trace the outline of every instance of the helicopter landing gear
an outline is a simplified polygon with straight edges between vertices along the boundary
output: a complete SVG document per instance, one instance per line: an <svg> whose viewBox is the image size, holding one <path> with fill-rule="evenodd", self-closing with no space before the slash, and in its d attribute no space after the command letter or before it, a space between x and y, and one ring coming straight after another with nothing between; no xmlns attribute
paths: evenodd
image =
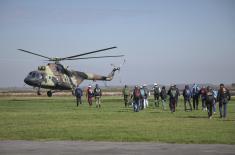
<svg viewBox="0 0 235 155"><path fill-rule="evenodd" d="M37 91L37 95L41 95L40 88L40 86Z"/></svg>
<svg viewBox="0 0 235 155"><path fill-rule="evenodd" d="M52 91L47 91L47 95L48 97L52 97Z"/></svg>

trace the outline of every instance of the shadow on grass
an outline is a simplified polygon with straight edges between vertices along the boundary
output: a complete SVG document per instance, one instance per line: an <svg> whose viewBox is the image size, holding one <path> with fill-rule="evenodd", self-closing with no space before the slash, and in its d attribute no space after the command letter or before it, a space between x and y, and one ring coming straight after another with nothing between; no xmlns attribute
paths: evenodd
<svg viewBox="0 0 235 155"><path fill-rule="evenodd" d="M120 109L116 112L129 112L134 111L132 109L128 108L123 108L121 109Z"/></svg>
<svg viewBox="0 0 235 155"><path fill-rule="evenodd" d="M198 119L207 118L208 120L208 116L177 116L177 118L189 118Z"/></svg>
<svg viewBox="0 0 235 155"><path fill-rule="evenodd" d="M42 101L48 101L48 102L53 100L47 99L37 99L39 100L31 99L12 99L7 101L12 102L27 102L25 101L29 102Z"/></svg>
<svg viewBox="0 0 235 155"><path fill-rule="evenodd" d="M152 112L148 112L151 113L162 113L159 111L150 111Z"/></svg>
<svg viewBox="0 0 235 155"><path fill-rule="evenodd" d="M219 119L222 121L231 122L235 122L235 119Z"/></svg>

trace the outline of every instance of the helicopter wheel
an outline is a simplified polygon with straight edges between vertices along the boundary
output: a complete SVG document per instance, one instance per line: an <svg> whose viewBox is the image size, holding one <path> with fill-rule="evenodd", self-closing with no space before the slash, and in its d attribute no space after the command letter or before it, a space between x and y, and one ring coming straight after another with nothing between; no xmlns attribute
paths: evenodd
<svg viewBox="0 0 235 155"><path fill-rule="evenodd" d="M52 91L47 91L47 95L48 97L52 97Z"/></svg>

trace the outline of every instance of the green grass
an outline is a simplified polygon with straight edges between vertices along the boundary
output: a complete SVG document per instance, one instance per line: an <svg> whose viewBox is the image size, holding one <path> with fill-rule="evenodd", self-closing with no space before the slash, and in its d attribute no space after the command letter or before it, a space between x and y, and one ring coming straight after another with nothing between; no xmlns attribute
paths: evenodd
<svg viewBox="0 0 235 155"><path fill-rule="evenodd" d="M169 110L163 112L160 108L156 109L152 107L152 98L150 101L150 107L138 113L134 113L132 108L125 108L121 97L105 97L102 101L102 109L97 109L94 105L90 108L85 100L79 107L75 107L75 99L72 97L54 97L50 98L44 97L0 97L0 140L84 140L107 141L148 141L174 143L206 143L235 144L235 100L233 99L228 106L228 118L225 120L220 119L218 109L212 120L207 119L207 113L202 111L184 112L183 109L183 103L181 99L176 112L177 113L171 114Z"/></svg>

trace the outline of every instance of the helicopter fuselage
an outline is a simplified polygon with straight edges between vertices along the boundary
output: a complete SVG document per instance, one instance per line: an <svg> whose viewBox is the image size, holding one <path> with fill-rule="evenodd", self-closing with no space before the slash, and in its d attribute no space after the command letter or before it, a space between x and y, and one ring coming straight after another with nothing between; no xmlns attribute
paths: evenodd
<svg viewBox="0 0 235 155"><path fill-rule="evenodd" d="M25 83L29 85L40 89L41 88L52 90L74 90L76 86L83 82L83 80L91 80L95 81L97 80L108 81L112 80L115 72L121 68L114 68L111 73L107 76L96 75L96 74L91 73L87 73L76 71L72 71L64 68L63 65L55 63L48 63L47 65L38 67L38 70L32 71L30 72L24 80ZM37 93L40 94L40 92Z"/></svg>
<svg viewBox="0 0 235 155"><path fill-rule="evenodd" d="M38 70L32 71L30 72L24 80L25 83L31 86L39 88L38 89L38 95L40 95L40 88L51 89L47 93L47 94L50 98L52 96L52 92L51 90L72 90L73 93L74 91L76 86L80 85L80 83L84 80L90 80L97 81L95 80L107 81L111 81L113 78L115 71L120 70L120 67L114 67L110 74L107 76L103 76L95 74L69 70L59 63L62 61L69 60L89 59L106 58L118 57L122 57L125 55L111 55L113 56L108 55L102 56L84 57L84 56L109 50L113 49L118 47L113 46L115 47L111 47L103 49L93 51L79 54L67 57L60 58L58 57L50 57L39 54L22 49L17 49L20 51L30 54L45 58L49 61L54 63L48 63L47 65L41 66L38 67Z"/></svg>

